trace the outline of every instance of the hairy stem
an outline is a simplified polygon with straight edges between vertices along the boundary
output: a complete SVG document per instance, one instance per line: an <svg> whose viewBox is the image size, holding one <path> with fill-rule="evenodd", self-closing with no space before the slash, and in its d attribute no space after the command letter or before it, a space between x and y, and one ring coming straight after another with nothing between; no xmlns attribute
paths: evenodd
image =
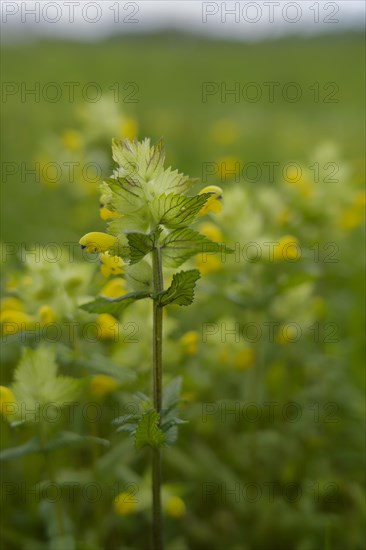
<svg viewBox="0 0 366 550"><path fill-rule="evenodd" d="M154 299L153 316L153 397L155 410L160 414L162 406L162 338L163 316L163 308ZM162 522L161 503L161 456L160 449L152 449L152 488L153 510L153 546L154 550L163 550ZM163 290L163 280L161 254L159 247L155 247L153 251L153 273L154 291L156 295Z"/></svg>

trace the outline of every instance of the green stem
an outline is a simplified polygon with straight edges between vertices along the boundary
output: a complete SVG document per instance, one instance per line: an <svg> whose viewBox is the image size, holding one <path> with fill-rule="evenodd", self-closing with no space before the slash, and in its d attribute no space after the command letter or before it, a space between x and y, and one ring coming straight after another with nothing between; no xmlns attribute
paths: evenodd
<svg viewBox="0 0 366 550"><path fill-rule="evenodd" d="M154 299L153 314L153 397L155 410L160 414L162 406L162 338L163 316L163 308ZM162 523L161 500L161 458L160 449L152 449L152 489L153 511L153 525L152 530L154 550L163 550ZM153 251L153 273L154 291L156 295L164 289L162 269L161 252L159 248L155 247Z"/></svg>

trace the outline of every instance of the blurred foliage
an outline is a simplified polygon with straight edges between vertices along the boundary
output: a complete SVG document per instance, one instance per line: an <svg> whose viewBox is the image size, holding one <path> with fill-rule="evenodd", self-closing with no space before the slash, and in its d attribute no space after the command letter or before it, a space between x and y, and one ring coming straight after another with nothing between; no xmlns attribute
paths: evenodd
<svg viewBox="0 0 366 550"><path fill-rule="evenodd" d="M101 271L92 254L87 264L75 244L85 232L105 229L98 211L97 183L86 182L79 170L71 183L64 171L58 184L22 172L22 164L34 170L34 163L96 162L108 177L111 137L151 137L155 143L163 134L169 163L201 179L196 190L206 183L224 187L224 209L216 218L203 218L199 228L212 240L227 242L237 253L223 261L211 255L190 261L205 274L198 284L197 299L191 309L170 307L165 317L164 380L166 387L177 375L184 377L180 416L189 422L181 427L177 445L163 453L165 534L168 549L295 550L362 550L365 509L362 454L364 370L363 361L364 314L359 301L363 291L364 150L362 73L354 68L363 62L362 37L355 35L297 38L253 44L218 42L167 34L159 36L133 37L92 44L41 42L9 47L3 51L3 81L27 84L57 82L99 83L104 97L97 103L85 102L77 90L72 104L65 93L60 102L21 100L20 93L8 97L3 114L3 163L16 163L15 175L3 173L3 256L8 260L4 270L2 311L3 339L1 410L3 455L2 536L6 550L53 548L88 549L146 548L150 511L150 473L145 450L136 454L127 433L117 433L112 421L122 414L135 413L132 395L138 390L150 396L151 314L149 303L139 302L120 318L91 315L77 307L95 295L115 296L124 292L124 278ZM220 101L219 94L202 103L202 82L239 83L298 82L304 91L300 102L274 101ZM78 391L78 406L65 406L49 432L43 414L24 423L6 413L18 399L35 399L37 376L46 381L39 395L56 403L63 388ZM337 83L339 103L314 102L312 84ZM138 84L137 103L114 102L112 86L118 81L125 97L124 83ZM58 482L64 499L40 498L23 492ZM272 182L264 162L298 163L302 175L276 170ZM257 163L264 171L258 182L241 174L244 164ZM85 410L93 402L102 414L96 423ZM32 368L28 385L20 387L19 372ZM84 491L94 483L103 491L95 500ZM37 245L47 245L47 257L37 262ZM205 163L215 163L215 173L205 181ZM65 247L60 258L49 242ZM76 482L74 498L67 489ZM24 254L25 246L36 253ZM320 168L315 178L314 163Z"/></svg>

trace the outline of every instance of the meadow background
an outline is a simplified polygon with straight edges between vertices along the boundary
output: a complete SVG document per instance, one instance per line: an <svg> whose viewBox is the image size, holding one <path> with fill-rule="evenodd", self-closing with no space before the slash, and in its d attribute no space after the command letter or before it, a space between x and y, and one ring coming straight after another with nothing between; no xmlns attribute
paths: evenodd
<svg viewBox="0 0 366 550"><path fill-rule="evenodd" d="M150 312L147 305L137 303L119 322L137 325L137 342L114 341L105 329L96 343L85 340L79 330L73 342L65 336L48 343L36 340L33 323L76 321L82 326L94 318L78 310L78 303L100 292L106 281L95 261L86 262L78 248L58 261L37 261L23 250L48 243L76 243L87 231L104 231L105 223L100 219L97 186L77 171L73 182L64 170L59 181L22 173L21 162L29 169L52 162L98 162L108 177L113 167L110 151L111 137L150 137L153 143L164 137L168 164L199 179L197 191L209 183L224 188L223 213L201 222L202 230L232 246L258 242L264 255L259 259L248 257L193 262L204 271L193 307L169 309L166 317L165 382L180 374L183 378L182 417L190 422L181 427L178 442L163 456L166 548L170 549L291 550L362 550L365 511L363 452L364 434L363 296L364 190L364 114L363 35L355 33L284 39L247 44L164 33L111 39L98 43L39 41L2 47L2 81L19 83L78 82L73 103L65 95L56 103L10 94L2 105L2 240L4 253L2 319L24 321L29 331L3 335L2 386L12 386L17 365L33 364L34 380L29 402L51 399L40 391L52 349L61 374L80 380L79 403L98 403L104 412L101 421L88 423L79 408L72 423L64 419L48 428L54 435L61 429L112 441L110 448L85 440L79 445L51 450L51 467L46 469L43 453L2 456L2 539L6 550L53 548L92 550L142 549L148 547L149 503L149 463L146 451L135 452L127 433L117 433L111 422L115 411L127 408L137 390L150 394ZM278 91L272 104L264 97L255 103L212 96L202 102L202 82L263 84L297 82L304 93L299 102L287 102ZM20 446L38 433L40 421L15 426L3 415L0 422L3 449ZM50 498L25 498L23 487L39 489L50 480L64 487L63 499L53 504ZM299 242L300 258L267 257L265 242ZM263 162L297 163L302 167L301 178L276 170L274 180L270 182ZM137 83L137 102L115 101L109 86ZM258 163L264 171L259 180L224 173L248 162ZM102 100L92 103L79 96L81 87L95 81L103 90ZM241 330L252 323L262 328L261 338L224 333L238 324ZM115 492L130 492L137 489L132 504L118 509L113 503ZM82 493L82 486L94 482L104 490L96 501ZM205 163L217 163L218 171L202 183ZM336 102L326 102L328 81L337 84ZM79 483L75 498L70 500L64 489L71 482ZM301 328L301 338L290 332L280 330L290 322ZM218 330L205 341L206 322ZM311 85L320 84L320 100L316 103ZM23 357L24 347L41 354ZM314 178L313 163L320 165L319 177ZM268 403L276 403L273 416L268 414ZM275 329L270 339L268 323Z"/></svg>

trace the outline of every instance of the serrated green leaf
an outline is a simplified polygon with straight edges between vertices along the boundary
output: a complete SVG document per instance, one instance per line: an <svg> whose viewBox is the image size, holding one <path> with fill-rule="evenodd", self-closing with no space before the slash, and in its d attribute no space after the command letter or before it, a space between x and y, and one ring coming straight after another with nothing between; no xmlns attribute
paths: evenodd
<svg viewBox="0 0 366 550"><path fill-rule="evenodd" d="M100 297L95 300L79 307L84 310L90 313L108 313L114 315L118 315L123 311L130 305L136 301L142 299L147 298L151 296L150 292L144 291L137 292L133 292L125 295L119 298L112 299Z"/></svg>
<svg viewBox="0 0 366 550"><path fill-rule="evenodd" d="M144 413L141 419L138 424L135 434L135 446L137 450L146 446L150 446L153 448L157 448L162 447L165 441L166 437L159 427L159 415L154 409L150 409L150 410Z"/></svg>
<svg viewBox="0 0 366 550"><path fill-rule="evenodd" d="M146 254L151 252L158 236L162 230L161 228L153 233L147 235L143 233L135 233L133 232L127 233L127 237L129 245L129 251L130 265L138 262L142 260Z"/></svg>
<svg viewBox="0 0 366 550"><path fill-rule="evenodd" d="M162 252L163 264L169 267L178 267L191 257L196 254L207 252L209 246L213 246L218 247L218 244L213 242L205 236L190 228L181 228L173 231L165 238L161 246Z"/></svg>
<svg viewBox="0 0 366 550"><path fill-rule="evenodd" d="M23 352L23 356L18 365L15 371L14 378L14 382L11 388L15 396L18 403L22 403L25 410L35 410L43 405L52 403L61 407L67 402L74 401L84 383L82 380L64 376L57 376L57 370L58 368L55 359L55 349L45 345L42 345L34 350L25 348Z"/></svg>
<svg viewBox="0 0 366 550"><path fill-rule="evenodd" d="M179 305L189 306L194 301L194 292L196 281L200 278L200 274L199 270L195 269L194 270L182 271L173 275L172 284L167 290L160 294L159 301L160 305L165 306L172 303Z"/></svg>
<svg viewBox="0 0 366 550"><path fill-rule="evenodd" d="M171 193L167 195L165 194L155 197L155 198L151 205L152 213L157 224L162 224L169 228L177 228L186 226L192 223L198 213L211 195L209 193L190 197L179 194Z"/></svg>
<svg viewBox="0 0 366 550"><path fill-rule="evenodd" d="M197 179L192 179L187 176L183 174L178 172L178 170L173 170L169 167L151 182L150 188L152 196L159 196L165 193L168 194L172 192L182 194L186 192L190 187L196 183Z"/></svg>
<svg viewBox="0 0 366 550"><path fill-rule="evenodd" d="M122 140L114 139L112 143L113 158L124 171L132 177L138 174L147 181L156 177L162 172L165 158L163 144L161 140L156 146L150 146L150 140L146 139L140 142L132 141L125 139Z"/></svg>
<svg viewBox="0 0 366 550"><path fill-rule="evenodd" d="M31 454L47 452L66 447L87 443L100 444L104 446L108 446L110 441L101 438L90 436L85 436L72 432L63 431L58 433L43 446L37 436L29 440L25 443L16 447L5 449L0 452L0 461L10 460Z"/></svg>

